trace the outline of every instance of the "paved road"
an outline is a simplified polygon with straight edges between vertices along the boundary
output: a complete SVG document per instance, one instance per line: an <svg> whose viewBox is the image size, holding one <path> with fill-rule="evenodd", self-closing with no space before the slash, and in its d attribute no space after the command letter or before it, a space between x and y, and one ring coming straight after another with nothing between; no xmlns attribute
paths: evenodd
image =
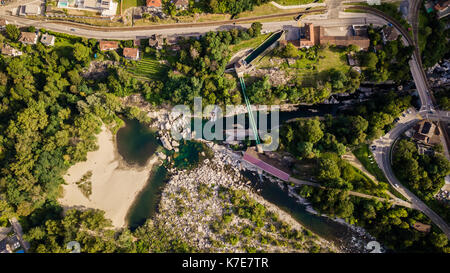
<svg viewBox="0 0 450 273"><path fill-rule="evenodd" d="M391 164L391 148L397 138L404 132L416 124L420 119L415 112L404 117L402 117L395 127L383 137L374 141L373 145L377 147L374 153L375 159L387 178L391 185L395 187L395 189L408 199L414 206L426 215L445 233L448 238L450 238L450 228L446 222L437 214L428 207L423 201L401 184L394 174Z"/></svg>
<svg viewBox="0 0 450 273"><path fill-rule="evenodd" d="M71 34L84 37L102 39L132 39L148 37L153 34L180 35L197 35L205 33L209 31L226 30L233 28L237 25L249 27L252 22L273 18L277 18L285 16L294 16L299 14L299 12L288 12L279 14L273 14L261 16L240 18L232 20L217 21L193 23L182 23L144 26L124 27L107 27L93 26L65 21L49 20L34 20L23 17L15 16L11 16L9 12L10 7L0 7L0 17L8 20L8 22L21 26L32 26L45 28L53 31ZM271 22L263 23L263 29L271 31L278 30L286 23L290 25L295 24L295 20L282 22ZM304 14L320 12L325 10L325 8L300 12Z"/></svg>

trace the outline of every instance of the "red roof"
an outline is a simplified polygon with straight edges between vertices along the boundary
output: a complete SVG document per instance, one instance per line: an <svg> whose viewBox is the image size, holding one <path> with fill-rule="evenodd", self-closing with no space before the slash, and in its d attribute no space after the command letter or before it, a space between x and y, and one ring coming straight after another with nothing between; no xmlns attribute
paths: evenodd
<svg viewBox="0 0 450 273"><path fill-rule="evenodd" d="M99 42L99 46L101 51L112 50L118 49L119 45L118 41L105 41L103 40Z"/></svg>
<svg viewBox="0 0 450 273"><path fill-rule="evenodd" d="M136 59L139 57L139 50L136 48L124 48L123 51L123 55L125 58Z"/></svg>
<svg viewBox="0 0 450 273"><path fill-rule="evenodd" d="M146 0L146 6L149 7L161 7L162 5L161 0Z"/></svg>
<svg viewBox="0 0 450 273"><path fill-rule="evenodd" d="M244 155L243 160L244 160L256 166L272 175L285 181L289 181L289 179L290 175L287 173L265 162L260 159L255 157L250 153L247 151Z"/></svg>

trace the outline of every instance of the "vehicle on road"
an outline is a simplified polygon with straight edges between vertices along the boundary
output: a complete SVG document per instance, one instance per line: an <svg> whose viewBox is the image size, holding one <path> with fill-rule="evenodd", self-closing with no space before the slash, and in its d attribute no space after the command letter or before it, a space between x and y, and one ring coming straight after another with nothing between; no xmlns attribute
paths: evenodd
<svg viewBox="0 0 450 273"><path fill-rule="evenodd" d="M72 28L72 29L69 30L75 32L76 30Z"/></svg>

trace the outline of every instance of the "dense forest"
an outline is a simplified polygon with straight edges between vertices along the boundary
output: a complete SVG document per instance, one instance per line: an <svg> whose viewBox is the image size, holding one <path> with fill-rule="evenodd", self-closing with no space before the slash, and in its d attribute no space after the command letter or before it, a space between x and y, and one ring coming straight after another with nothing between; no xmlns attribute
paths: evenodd
<svg viewBox="0 0 450 273"><path fill-rule="evenodd" d="M359 57L361 65L365 67L364 74L365 79L370 81L381 82L388 80L388 79L400 83L411 79L409 65L408 61L409 61L412 55L414 48L413 46L404 46L399 35L396 40L388 41L384 44L382 40L381 33L382 28L369 26L368 33L370 40L370 46L368 52L360 52Z"/></svg>
<svg viewBox="0 0 450 273"><path fill-rule="evenodd" d="M445 28L449 21L449 17L446 17L439 20L437 17L435 12L427 13L426 12L423 5L420 10L419 19L419 47L421 54L423 65L426 67L431 67L439 61L450 53L450 43L448 39L450 36L450 30Z"/></svg>

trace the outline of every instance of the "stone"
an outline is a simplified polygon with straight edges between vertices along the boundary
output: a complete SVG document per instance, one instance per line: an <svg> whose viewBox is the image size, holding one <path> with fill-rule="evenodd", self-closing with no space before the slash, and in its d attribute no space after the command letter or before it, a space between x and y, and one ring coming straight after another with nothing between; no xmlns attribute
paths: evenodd
<svg viewBox="0 0 450 273"><path fill-rule="evenodd" d="M162 142L164 148L168 150L172 150L173 148L171 144L167 138L166 136L162 136L161 138L161 142Z"/></svg>

